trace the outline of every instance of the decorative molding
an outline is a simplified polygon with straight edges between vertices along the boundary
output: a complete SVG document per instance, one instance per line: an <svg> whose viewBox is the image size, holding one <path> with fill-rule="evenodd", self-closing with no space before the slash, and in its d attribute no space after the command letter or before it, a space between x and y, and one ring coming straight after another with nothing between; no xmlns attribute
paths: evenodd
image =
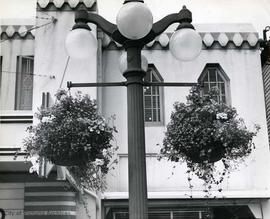
<svg viewBox="0 0 270 219"><path fill-rule="evenodd" d="M218 41L221 46L224 47L228 44L229 40L228 36L224 33L220 33L219 38L218 36Z"/></svg>
<svg viewBox="0 0 270 219"><path fill-rule="evenodd" d="M69 0L67 1L71 8L75 8L79 3L81 1L77 0Z"/></svg>
<svg viewBox="0 0 270 219"><path fill-rule="evenodd" d="M203 41L204 49L252 49L257 48L259 42L259 38L257 32L220 32L222 33L214 32L199 32ZM35 30L27 31L27 30L35 26L32 25L2 25L0 28L1 40L6 39L34 39L35 35ZM156 49L168 49L169 41L170 37L173 33L163 33L158 37L154 40L146 45L145 49L149 49L153 47ZM122 49L121 45L113 41L109 36L104 33L102 40L102 44L103 48L114 49ZM81 4L83 0L69 0L69 4L73 3L73 8L75 4ZM54 0L54 1L58 6L62 4L60 1L67 3L67 0L61 0L57 1L58 3ZM38 0L43 2L46 0ZM51 0L48 1L51 3Z"/></svg>
<svg viewBox="0 0 270 219"><path fill-rule="evenodd" d="M232 39L234 44L238 47L240 47L242 45L243 41L243 37L238 33L236 33L235 35L234 33L233 39Z"/></svg>
<svg viewBox="0 0 270 219"><path fill-rule="evenodd" d="M25 37L27 33L27 29L25 25L21 26L20 26L18 30L18 34L22 37Z"/></svg>
<svg viewBox="0 0 270 219"><path fill-rule="evenodd" d="M96 0L38 0L37 3L37 9L38 11L42 11L46 10L51 11L59 10L70 11L74 10L80 6L81 5L82 5L89 10L90 9L96 11L95 4L96 6Z"/></svg>
<svg viewBox="0 0 270 219"><path fill-rule="evenodd" d="M27 30L30 29L34 27L34 25L2 25L1 24L0 29L1 40L10 39L34 39L34 30L30 31Z"/></svg>
<svg viewBox="0 0 270 219"><path fill-rule="evenodd" d="M158 39L158 40L162 47L164 47L168 46L170 38L169 40L169 38L167 34L164 33L160 35Z"/></svg>
<svg viewBox="0 0 270 219"><path fill-rule="evenodd" d="M214 32L199 32L202 39L204 45L203 49L240 49L238 48L245 49L256 49L259 43L258 33L254 32L220 32L222 33ZM168 49L169 40L172 33L163 33L158 37L154 40L146 45L144 49L149 49L153 47L156 49ZM108 35L104 34L103 38L102 43L103 48L114 49L122 49L121 45L118 44L111 39Z"/></svg>
<svg viewBox="0 0 270 219"><path fill-rule="evenodd" d="M9 36L7 37L12 37L14 35L15 31L15 30L14 26L11 26L11 25L6 28L6 34Z"/></svg>
<svg viewBox="0 0 270 219"><path fill-rule="evenodd" d="M155 41L154 39L153 41L149 42L146 46L150 48L151 47L154 45Z"/></svg>
<svg viewBox="0 0 270 219"><path fill-rule="evenodd" d="M247 38L247 40L250 45L251 46L255 46L256 45L258 41L258 37L253 33L250 33Z"/></svg>
<svg viewBox="0 0 270 219"><path fill-rule="evenodd" d="M209 33L205 34L205 35L203 39L204 44L208 47L211 47L214 41L214 40L213 36Z"/></svg>

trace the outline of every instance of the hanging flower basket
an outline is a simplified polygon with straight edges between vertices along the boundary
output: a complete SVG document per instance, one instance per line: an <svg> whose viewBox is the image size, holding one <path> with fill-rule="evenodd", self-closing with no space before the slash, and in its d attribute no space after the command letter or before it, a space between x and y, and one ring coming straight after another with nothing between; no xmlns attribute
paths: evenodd
<svg viewBox="0 0 270 219"><path fill-rule="evenodd" d="M237 117L236 109L222 103L217 102L218 89L214 88L210 91L208 96L202 96L200 87L193 87L187 98L187 104L181 103L175 103L174 110L171 115L171 120L167 126L167 129L160 153L160 158L164 157L174 162L182 161L186 162L189 170L194 172L200 178L207 182L217 182L214 178L215 168L214 163L221 160L224 165L224 169L220 174L223 180L225 174L230 168L230 164L248 156L251 152L254 145L252 142L253 137L256 136L259 127L255 126L256 131L248 131L245 125L243 119Z"/></svg>
<svg viewBox="0 0 270 219"><path fill-rule="evenodd" d="M109 162L109 157L104 155L104 151L108 150L112 148L111 142L113 138L113 132L116 131L115 127L111 127L97 112L96 102L92 100L87 95L83 96L81 93L77 93L75 97L68 95L65 91L61 90L56 95L56 101L54 105L47 109L40 109L36 115L39 120L38 125L28 127L29 137L25 139L25 145L27 150L31 155L36 154L47 159L53 163L64 166L77 166L82 167L87 166L89 162L94 162L98 159L102 160L101 170L107 171L107 166Z"/></svg>

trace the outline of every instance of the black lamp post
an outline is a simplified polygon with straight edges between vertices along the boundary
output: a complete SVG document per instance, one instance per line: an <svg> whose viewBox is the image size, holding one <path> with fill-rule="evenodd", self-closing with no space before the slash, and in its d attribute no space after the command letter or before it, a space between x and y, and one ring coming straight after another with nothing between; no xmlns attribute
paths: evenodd
<svg viewBox="0 0 270 219"><path fill-rule="evenodd" d="M68 87L97 86L127 86L128 125L128 160L129 182L129 219L148 219L147 204L147 191L146 168L145 145L144 105L143 100L143 86L191 86L197 83L147 83L143 81L145 73L141 66L141 51L146 44L152 41L159 35L165 31L170 24L175 23L181 23L171 38L170 49L174 56L183 60L190 60L196 57L200 53L202 42L199 34L194 31L194 27L191 24L192 19L191 12L184 6L182 10L178 13L171 14L153 24L153 18L150 11L142 0L135 1L133 0L126 0L117 17L117 25L110 23L102 17L100 15L81 10L77 11L75 15L75 21L76 23L67 38L66 43L67 49L71 56L79 58L90 55L94 52L96 47L93 41L94 37L88 32L91 30L87 23L94 23L115 41L123 46L127 53L127 68L123 75L127 80L123 82L109 83L76 83L68 82ZM89 40L89 47L85 46Z"/></svg>

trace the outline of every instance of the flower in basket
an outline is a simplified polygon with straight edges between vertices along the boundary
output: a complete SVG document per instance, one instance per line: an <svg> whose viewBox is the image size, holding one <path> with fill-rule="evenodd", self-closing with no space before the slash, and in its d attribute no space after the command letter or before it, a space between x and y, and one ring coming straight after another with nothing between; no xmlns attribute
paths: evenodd
<svg viewBox="0 0 270 219"><path fill-rule="evenodd" d="M46 109L40 108L36 114L39 121L36 126L31 126L28 128L29 136L25 139L24 144L30 155L38 155L39 157L43 157L55 164L65 166L72 166L72 171L80 171L85 173L91 169L92 176L94 170L100 173L107 173L108 171L110 160L112 158L113 148L112 142L113 138L113 134L116 130L114 126L110 126L108 121L98 114L96 102L87 95L83 95L79 92L74 96L68 95L66 91L61 90L56 93L56 102L50 107Z"/></svg>
<svg viewBox="0 0 270 219"><path fill-rule="evenodd" d="M214 183L218 184L222 182L225 174L229 172L232 166L250 154L254 146L252 140L259 130L259 126L255 125L255 131L249 131L245 125L243 119L237 117L236 109L225 104L217 102L218 88L211 89L207 96L203 96L200 87L193 87L190 92L187 98L187 104L175 102L174 109L171 115L171 119L167 127L160 154L160 158L167 158L168 160L177 162L182 161L186 162L188 169L193 172L201 179L208 183ZM223 165L223 170L219 172L214 164L218 161L222 161ZM220 176L218 180L214 177L218 171Z"/></svg>

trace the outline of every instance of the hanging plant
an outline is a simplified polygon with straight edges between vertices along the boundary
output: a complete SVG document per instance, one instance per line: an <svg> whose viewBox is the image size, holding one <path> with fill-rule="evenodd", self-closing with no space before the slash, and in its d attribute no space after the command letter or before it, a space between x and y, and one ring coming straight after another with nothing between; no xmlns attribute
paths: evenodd
<svg viewBox="0 0 270 219"><path fill-rule="evenodd" d="M102 175L108 172L110 160L114 151L112 143L113 137L113 132L117 132L114 126L110 126L108 122L102 116L98 115L96 102L87 95L83 95L79 92L74 96L68 95L66 91L61 90L56 93L56 103L47 109L40 108L36 115L39 121L38 125L28 127L29 136L24 141L25 148L31 156L36 155L43 157L55 164L63 166L70 166L69 169L76 177L80 184L86 183L87 180L92 180L95 185L89 187L98 188L102 179ZM79 173L85 174L80 175Z"/></svg>
<svg viewBox="0 0 270 219"><path fill-rule="evenodd" d="M181 161L186 162L189 171L193 172L207 184L213 183L218 184L222 182L225 176L237 163L250 154L254 145L252 140L259 130L259 126L255 124L255 131L249 131L245 125L243 119L237 117L236 109L229 106L223 103L219 103L216 101L219 90L216 88L212 88L207 96L203 96L200 87L193 87L190 92L187 98L187 104L177 102L174 105L174 110L171 115L171 119L168 125L163 142L163 146L160 152L160 158L164 157L171 161L177 162ZM222 161L223 166L223 170L218 169L215 164L218 161ZM214 177L218 174L218 178Z"/></svg>

